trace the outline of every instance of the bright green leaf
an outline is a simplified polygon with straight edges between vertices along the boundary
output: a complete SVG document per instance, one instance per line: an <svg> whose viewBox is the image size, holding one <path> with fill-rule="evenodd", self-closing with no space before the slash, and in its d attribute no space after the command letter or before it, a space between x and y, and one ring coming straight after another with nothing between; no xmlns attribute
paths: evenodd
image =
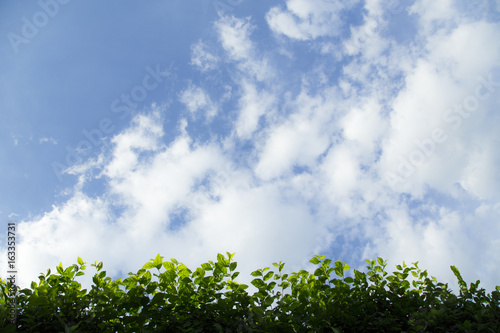
<svg viewBox="0 0 500 333"><path fill-rule="evenodd" d="M318 258L314 257L310 260L309 261L309 262L315 265L319 264L321 262Z"/></svg>

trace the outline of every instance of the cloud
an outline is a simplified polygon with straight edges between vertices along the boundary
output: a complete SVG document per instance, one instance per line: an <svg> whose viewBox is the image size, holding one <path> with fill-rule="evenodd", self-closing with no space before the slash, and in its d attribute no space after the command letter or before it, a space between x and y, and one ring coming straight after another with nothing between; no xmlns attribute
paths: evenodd
<svg viewBox="0 0 500 333"><path fill-rule="evenodd" d="M199 110L204 111L205 118L209 121L212 120L217 113L217 106L212 101L210 97L203 89L192 84L190 84L188 88L181 92L180 97L180 101L185 104L187 108L190 112L193 117L195 117Z"/></svg>
<svg viewBox="0 0 500 333"><path fill-rule="evenodd" d="M205 72L210 71L216 69L219 61L218 57L209 51L207 45L201 40L191 46L191 65L197 67L200 71Z"/></svg>
<svg viewBox="0 0 500 333"><path fill-rule="evenodd" d="M358 1L348 1L342 2L338 1L322 0L311 1L305 0L287 0L286 6L287 10L277 7L271 8L267 14L266 19L270 27L275 33L284 35L292 39L305 41L314 39L325 36L332 37L340 34L343 21L340 14L342 10L350 7Z"/></svg>
<svg viewBox="0 0 500 333"><path fill-rule="evenodd" d="M238 118L235 125L236 134L243 139L249 139L254 132L258 129L259 123L259 119L264 115L268 115L273 112L271 110L274 106L275 100L273 95L266 91L258 90L255 84L246 81L241 83L242 93L239 103L240 108Z"/></svg>
<svg viewBox="0 0 500 333"><path fill-rule="evenodd" d="M407 75L405 88L400 91L392 106L391 125L385 142L381 165L386 171L403 176L404 180L397 182L400 191L404 191L418 195L423 193L425 186L435 187L442 191L450 191L454 184L463 182L463 175L471 175L471 167L478 170L484 168L474 162L475 167L470 166L471 157L479 158L476 147L481 147L481 151L488 151L489 142L498 140L498 133L487 123L489 118L496 118L494 105L499 101L492 93L500 86L492 75L499 66L500 50L499 43L493 36L492 31L496 29L495 25L484 23L464 24L447 34L429 37L429 53L418 60L415 66ZM491 156L484 156L478 160L485 161L484 172L498 157ZM468 188L472 188L472 183L485 181L492 182L491 172L487 172L483 180L474 181L468 176ZM477 62L478 57L483 61ZM486 55L481 55L487 50Z"/></svg>
<svg viewBox="0 0 500 333"><path fill-rule="evenodd" d="M39 142L40 144L45 143L50 143L55 145L59 142L53 138L43 137L39 139Z"/></svg>
<svg viewBox="0 0 500 333"><path fill-rule="evenodd" d="M255 79L261 81L273 76L273 69L268 65L268 61L265 56L259 55L257 48L250 38L252 33L255 28L251 23L250 18L241 19L233 16L222 16L219 20L215 22L214 27L218 34L222 46L231 61L237 62L240 70L250 75Z"/></svg>
<svg viewBox="0 0 500 333"><path fill-rule="evenodd" d="M231 163L217 144L194 145L185 132L181 132L174 141L167 145L159 141L163 135L161 111L157 109L145 114L139 114L132 119L130 127L112 137L112 154L92 166L103 171L99 176L106 182L106 191L93 198L84 193L80 183L67 201L54 206L50 212L19 223L18 231L21 243L19 247L20 282L25 286L41 272L61 262L65 265L73 264L78 255L88 261L103 260L109 275L119 276L136 269L157 253L181 259L191 266L210 259L218 252L230 251L237 252L239 260L245 259L240 269L248 274L253 269L269 263L270 257L276 260L288 259L290 263L304 260L323 233L321 228L311 229L312 218L308 206L296 198L292 201L284 200L279 185L255 186L248 170L230 168ZM174 220L176 212L185 212L180 221ZM73 173L88 172L87 168L75 168ZM83 283L90 284L90 276ZM85 177L84 182L93 181Z"/></svg>
<svg viewBox="0 0 500 333"><path fill-rule="evenodd" d="M333 116L332 112L335 108L332 97L317 96L310 96L304 90L291 105L292 111L283 122L279 122L270 126L266 140L259 155L259 160L255 168L256 174L263 179L267 180L284 175L292 170L292 166L305 166L312 167L319 156L326 151L330 143L330 134L327 129Z"/></svg>

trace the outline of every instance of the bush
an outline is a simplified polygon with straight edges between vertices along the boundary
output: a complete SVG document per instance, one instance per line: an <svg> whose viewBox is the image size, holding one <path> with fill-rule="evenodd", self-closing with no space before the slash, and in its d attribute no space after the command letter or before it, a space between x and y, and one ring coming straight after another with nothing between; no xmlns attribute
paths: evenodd
<svg viewBox="0 0 500 333"><path fill-rule="evenodd" d="M386 271L386 260L368 260L367 273L356 270L349 274L350 267L341 261L333 261L317 255L309 261L318 267L312 273L303 270L289 274L283 273L284 263L274 263L277 273L268 267L254 271L252 283L256 291L253 295L247 292L248 285L237 283L237 263L231 260L235 254L217 255L217 261L204 263L193 271L175 259L165 262L159 254L135 273L130 273L128 278L114 280L106 276L102 262L91 264L96 270L90 290L82 289L75 277L83 275L86 265L80 257L74 265L64 268L61 264L56 267L57 273L48 272L39 276L39 283L32 282L31 288L18 290L16 300L17 317L12 324L9 309L9 291L16 287L10 282L1 280L0 319L1 332L132 332L500 332L500 287L488 294L479 287L479 280L467 287L457 268L451 267L459 282L460 294L456 295L445 285L418 268L418 263L397 265L397 270L390 274Z"/></svg>

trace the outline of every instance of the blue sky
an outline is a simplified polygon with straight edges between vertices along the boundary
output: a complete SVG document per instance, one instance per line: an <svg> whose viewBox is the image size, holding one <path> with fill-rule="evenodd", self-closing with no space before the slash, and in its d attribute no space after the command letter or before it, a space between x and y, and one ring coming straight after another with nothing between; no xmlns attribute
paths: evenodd
<svg viewBox="0 0 500 333"><path fill-rule="evenodd" d="M102 261L114 277L137 269L158 253L193 266L226 251L235 252L242 274L282 259L290 269L302 269L313 255L320 252L362 268L363 260L382 256L394 264L417 261L440 280L455 283L449 265L458 265L467 281L481 280L489 290L500 282L500 191L499 110L500 102L500 5L499 1L469 1L302 0L270 1L230 0L152 1L146 2L42 0L37 2L3 2L0 6L0 213L4 232L8 221L18 221L19 280L25 285L60 262L69 266L80 256L87 262ZM5 239L0 239L1 267L6 265Z"/></svg>

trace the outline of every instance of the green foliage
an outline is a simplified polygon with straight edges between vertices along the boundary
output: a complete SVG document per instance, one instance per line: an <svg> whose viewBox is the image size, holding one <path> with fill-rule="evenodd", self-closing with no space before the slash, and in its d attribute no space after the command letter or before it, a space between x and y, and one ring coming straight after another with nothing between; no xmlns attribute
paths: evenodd
<svg viewBox="0 0 500 333"><path fill-rule="evenodd" d="M455 266L450 266L458 280L460 291L458 296L452 293L446 284L440 283L418 267L418 263L397 265L392 275L386 271L387 262L382 259L368 260L367 272L355 270L351 273L348 265L341 261L335 261L316 255L309 261L316 267L312 273L303 270L289 274L284 273L284 262L273 263L274 271L268 267L251 272L256 293L247 293L247 285L237 283L237 263L232 261L234 254L226 253L226 257L218 253L216 262L210 261L193 270L174 259L165 262L159 254L135 273L129 273L128 278L114 280L106 276L102 262L91 264L96 269L91 290L82 289L75 277L83 275L86 265L80 257L75 264L66 268L59 264L54 274L49 270L28 288L18 291L16 324L11 324L7 306L8 291L12 286L10 282L1 280L0 319L0 331L5 332L73 332L469 332L500 332L500 287L488 294L479 287L479 281L468 286Z"/></svg>

